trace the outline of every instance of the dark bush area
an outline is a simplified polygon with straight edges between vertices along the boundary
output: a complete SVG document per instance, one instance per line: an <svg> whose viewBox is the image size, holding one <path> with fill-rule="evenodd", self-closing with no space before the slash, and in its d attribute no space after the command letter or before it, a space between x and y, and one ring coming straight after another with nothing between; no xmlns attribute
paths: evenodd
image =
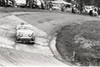
<svg viewBox="0 0 100 67"><path fill-rule="evenodd" d="M59 53L61 54L62 58L66 60L66 61L77 65L78 64L82 65L83 66L90 66L88 65L99 66L100 64L100 50L99 52L100 48L100 21L88 21L81 24L78 24L68 25L62 28L58 34L57 33L56 47Z"/></svg>

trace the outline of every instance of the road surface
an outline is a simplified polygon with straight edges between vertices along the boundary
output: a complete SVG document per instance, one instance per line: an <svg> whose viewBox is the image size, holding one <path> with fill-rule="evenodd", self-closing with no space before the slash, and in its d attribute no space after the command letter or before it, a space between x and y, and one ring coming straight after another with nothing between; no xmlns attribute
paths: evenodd
<svg viewBox="0 0 100 67"><path fill-rule="evenodd" d="M21 67L26 66L32 66L37 65L42 66L40 65L44 66L44 65L46 66L55 65L59 66L57 65L65 65L65 64L59 61L53 57L53 55L48 46L43 46L38 44L32 45L34 44L29 45L31 44L21 44L15 43L15 37L14 39L15 31L15 27L19 24L23 22L24 23L28 23L24 21L15 16L10 14L8 15L4 14L6 15L3 14L4 17L1 17L0 20L0 66L6 67L11 66L23 66ZM15 47L13 46L16 45Z"/></svg>

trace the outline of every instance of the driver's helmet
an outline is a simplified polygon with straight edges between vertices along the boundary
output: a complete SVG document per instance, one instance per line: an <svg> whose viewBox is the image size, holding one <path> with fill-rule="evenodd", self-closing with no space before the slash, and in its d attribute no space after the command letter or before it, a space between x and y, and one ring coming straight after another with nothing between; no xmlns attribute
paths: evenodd
<svg viewBox="0 0 100 67"><path fill-rule="evenodd" d="M24 23L21 23L21 25L24 25Z"/></svg>

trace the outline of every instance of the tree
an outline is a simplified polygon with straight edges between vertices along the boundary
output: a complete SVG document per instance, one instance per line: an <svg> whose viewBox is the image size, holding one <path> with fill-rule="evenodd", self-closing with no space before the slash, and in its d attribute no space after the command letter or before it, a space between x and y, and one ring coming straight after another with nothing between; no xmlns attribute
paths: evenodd
<svg viewBox="0 0 100 67"><path fill-rule="evenodd" d="M94 5L95 3L95 1L93 0L91 0L91 5Z"/></svg>
<svg viewBox="0 0 100 67"><path fill-rule="evenodd" d="M26 6L30 5L28 6L31 8L33 8L34 0L26 0Z"/></svg>
<svg viewBox="0 0 100 67"><path fill-rule="evenodd" d="M32 8L33 6L33 0L29 0L29 7Z"/></svg>
<svg viewBox="0 0 100 67"><path fill-rule="evenodd" d="M0 6L4 6L5 5L5 1L4 0L0 0Z"/></svg>

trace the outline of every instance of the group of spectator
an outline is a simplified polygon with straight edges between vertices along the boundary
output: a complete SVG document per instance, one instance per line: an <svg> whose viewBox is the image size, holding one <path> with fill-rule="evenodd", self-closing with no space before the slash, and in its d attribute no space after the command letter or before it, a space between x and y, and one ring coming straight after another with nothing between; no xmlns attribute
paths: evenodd
<svg viewBox="0 0 100 67"><path fill-rule="evenodd" d="M94 10L90 10L89 15L92 16L98 16L98 12L97 9L92 9Z"/></svg>
<svg viewBox="0 0 100 67"><path fill-rule="evenodd" d="M34 8L49 9L52 9L52 5L53 7L52 2L44 2L41 0L26 0L26 2L25 7ZM0 0L0 6L6 7L7 6L17 7L16 2L15 0Z"/></svg>
<svg viewBox="0 0 100 67"><path fill-rule="evenodd" d="M31 8L35 7L36 8L47 9L52 10L53 8L53 3L51 1L43 2L38 2L38 3L34 0L26 0L26 6L25 4L26 8L28 6ZM14 0L0 0L0 6L10 6L8 5L15 7L16 7L16 1ZM76 13L82 13L83 9L84 10L83 6L84 7L83 5L73 5L69 8L71 8L71 12L75 14ZM98 15L98 11L95 7L94 9L90 10L88 14L91 16L97 16ZM65 11L67 8L65 4L60 4L60 8L59 6L61 12L65 12ZM36 0L38 1L40 0Z"/></svg>
<svg viewBox="0 0 100 67"><path fill-rule="evenodd" d="M29 8L41 8L42 9L52 10L53 9L53 3L51 1L46 1L46 2L36 2L39 1L39 0L26 0L26 4L25 7L29 7ZM0 6L6 7L7 6L17 7L16 2L15 0L0 0ZM60 8L63 13L65 11L65 5L64 4L61 4L61 7ZM41 0L40 0L41 1ZM10 2L10 3L9 3Z"/></svg>
<svg viewBox="0 0 100 67"><path fill-rule="evenodd" d="M70 12L74 13L78 13L76 12L81 13L83 13L84 15L85 11L84 13L85 9L84 8L86 7L83 6L79 8L75 7L77 6L72 6L72 11ZM89 15L92 16L98 16L98 11L96 7L94 7L94 8L89 10L89 12L85 12Z"/></svg>

